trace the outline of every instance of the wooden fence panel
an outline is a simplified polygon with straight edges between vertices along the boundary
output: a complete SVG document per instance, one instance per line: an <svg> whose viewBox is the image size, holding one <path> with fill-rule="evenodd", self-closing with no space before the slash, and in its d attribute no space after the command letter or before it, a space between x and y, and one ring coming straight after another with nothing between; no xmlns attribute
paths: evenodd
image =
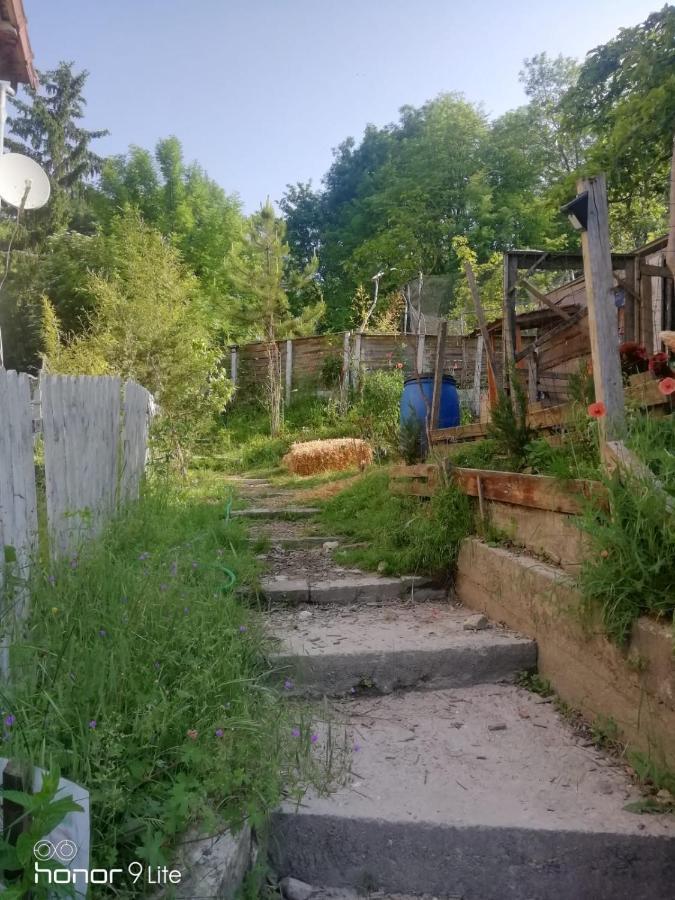
<svg viewBox="0 0 675 900"><path fill-rule="evenodd" d="M127 381L124 385L122 439L122 466L120 474L120 502L126 502L138 499L146 461L149 428L153 404L152 395L144 388L135 382Z"/></svg>
<svg viewBox="0 0 675 900"><path fill-rule="evenodd" d="M121 380L115 377L95 378L84 376L59 376L43 375L41 379L42 416L45 451L45 477L51 556L55 558L74 553L85 538L98 535L117 502Z"/></svg>
<svg viewBox="0 0 675 900"><path fill-rule="evenodd" d="M27 577L31 559L36 551L38 530L36 484L34 462L31 395L28 375L0 369L0 590L8 574L21 578ZM25 591L18 590L10 601L17 616L21 617L25 600ZM0 613L3 629L9 622L8 610L2 609Z"/></svg>

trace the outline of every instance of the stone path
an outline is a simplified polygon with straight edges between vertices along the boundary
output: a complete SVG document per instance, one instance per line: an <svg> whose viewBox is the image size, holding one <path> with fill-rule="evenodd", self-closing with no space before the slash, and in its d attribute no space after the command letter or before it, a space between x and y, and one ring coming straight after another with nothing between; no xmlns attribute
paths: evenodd
<svg viewBox="0 0 675 900"><path fill-rule="evenodd" d="M264 555L268 570L263 585L269 601L269 627L278 645L274 660L280 679L287 679L296 695L331 698L333 713L346 721L354 756L348 783L326 798L309 794L300 807L285 805L273 815L269 854L287 900L354 897L356 891L380 898L431 896L448 900L663 900L675 896L675 819L670 816L640 816L623 808L640 796L620 762L580 739L549 702L517 686L519 672L536 669L537 645L461 608L446 594L424 580L383 578L338 566L322 542L312 515L287 521L283 508L294 505L294 494L260 482L240 481L236 488L258 506L273 510L269 518L256 519L256 533L271 541Z"/></svg>

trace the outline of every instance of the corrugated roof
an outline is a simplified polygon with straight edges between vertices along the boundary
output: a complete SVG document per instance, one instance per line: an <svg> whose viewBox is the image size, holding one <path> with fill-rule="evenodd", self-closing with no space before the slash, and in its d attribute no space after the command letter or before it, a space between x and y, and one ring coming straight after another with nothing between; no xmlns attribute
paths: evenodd
<svg viewBox="0 0 675 900"><path fill-rule="evenodd" d="M33 54L28 33L28 26L22 0L0 0L0 79L10 81L15 87L18 83L27 84L35 90L38 86L38 80L36 71L33 64Z"/></svg>

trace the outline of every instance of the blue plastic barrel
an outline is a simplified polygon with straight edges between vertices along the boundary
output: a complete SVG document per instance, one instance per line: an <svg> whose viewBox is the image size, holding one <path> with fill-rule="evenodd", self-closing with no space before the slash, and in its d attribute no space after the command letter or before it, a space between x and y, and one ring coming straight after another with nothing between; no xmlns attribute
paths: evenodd
<svg viewBox="0 0 675 900"><path fill-rule="evenodd" d="M426 450L426 420L431 408L433 393L434 375L420 375L419 378L412 376L405 379L403 391L400 403L400 421L402 427L413 421L419 426L422 448ZM442 428L458 426L460 422L460 412L459 397L454 378L449 375L444 375L442 381L438 427Z"/></svg>

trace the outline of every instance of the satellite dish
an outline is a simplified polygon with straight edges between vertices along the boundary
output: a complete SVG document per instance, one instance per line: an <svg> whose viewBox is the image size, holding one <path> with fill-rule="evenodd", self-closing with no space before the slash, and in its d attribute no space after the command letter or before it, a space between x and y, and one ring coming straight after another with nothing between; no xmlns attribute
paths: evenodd
<svg viewBox="0 0 675 900"><path fill-rule="evenodd" d="M24 155L15 153L0 154L0 199L10 205L18 208L31 209L37 209L43 207L48 201L51 189L48 176L40 166L32 159Z"/></svg>

